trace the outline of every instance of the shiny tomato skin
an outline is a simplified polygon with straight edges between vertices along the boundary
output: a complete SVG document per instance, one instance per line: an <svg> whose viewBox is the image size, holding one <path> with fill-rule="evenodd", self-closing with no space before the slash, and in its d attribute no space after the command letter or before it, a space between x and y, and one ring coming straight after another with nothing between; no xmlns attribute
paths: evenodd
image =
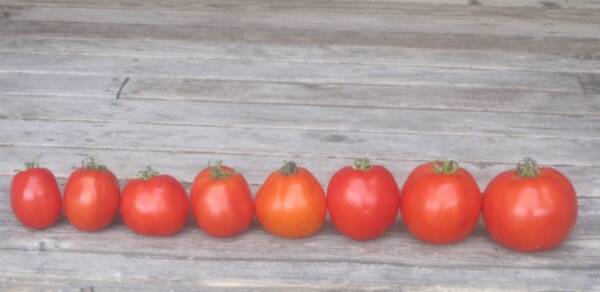
<svg viewBox="0 0 600 292"><path fill-rule="evenodd" d="M124 189L122 194L120 211L123 219L128 228L137 233L145 235L156 236L167 236L176 234L183 228L187 221L188 217L189 202L183 187L176 179L168 175L158 175L146 180L138 179L134 179L128 182Z"/></svg>
<svg viewBox="0 0 600 292"><path fill-rule="evenodd" d="M47 228L55 224L60 218L62 207L62 201L60 191L55 177L52 172L45 168L30 168L16 174L13 178L11 184L11 205L13 212L19 221L24 225L30 228L37 229L42 229Z"/></svg>
<svg viewBox="0 0 600 292"><path fill-rule="evenodd" d="M557 170L549 167L541 167L538 177L519 177L514 170L505 171L496 176L489 184L484 192L483 205L483 217L486 228L493 239L504 246L518 251L529 252L548 250L557 246L566 239L576 222L578 209L576 195L573 185L566 177Z"/></svg>
<svg viewBox="0 0 600 292"><path fill-rule="evenodd" d="M401 214L404 225L417 238L423 241L436 244L446 244L455 243L463 240L470 235L477 223L481 212L481 192L473 176L466 169L458 168L454 173L434 173L432 161L419 166L412 171L403 186L401 198Z"/></svg>
<svg viewBox="0 0 600 292"><path fill-rule="evenodd" d="M327 204L332 223L338 231L355 240L370 240L378 237L385 233L394 223L397 217L400 199L398 187L393 175L383 166L375 165L367 170L353 169L350 165L337 171L330 180L327 193Z"/></svg>
<svg viewBox="0 0 600 292"><path fill-rule="evenodd" d="M118 181L112 172L108 170L96 170L80 168L74 171L69 177L66 184L64 194L64 212L69 222L79 230L92 232L102 230L112 222L118 211L120 196L120 191Z"/></svg>
<svg viewBox="0 0 600 292"><path fill-rule="evenodd" d="M309 236L314 234L320 230L324 223L326 218L326 200L324 192L320 184L310 172L302 167L298 167L296 173L291 175L286 176L278 171L271 173L259 190L256 199L256 208L257 216L260 222L265 229L273 234L288 238L300 238Z"/></svg>
<svg viewBox="0 0 600 292"><path fill-rule="evenodd" d="M254 204L249 186L247 182L243 176L227 166L220 166L224 172L231 174L224 178L213 178L211 167L206 168L199 173L194 180L191 192L191 199L192 213L198 226L208 234L217 237L227 237L236 235L246 230L252 222L254 215Z"/></svg>

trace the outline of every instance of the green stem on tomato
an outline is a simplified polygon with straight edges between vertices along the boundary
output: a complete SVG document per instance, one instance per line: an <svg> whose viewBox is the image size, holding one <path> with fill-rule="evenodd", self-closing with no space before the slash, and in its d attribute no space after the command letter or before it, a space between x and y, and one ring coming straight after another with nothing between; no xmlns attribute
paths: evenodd
<svg viewBox="0 0 600 292"><path fill-rule="evenodd" d="M106 166L103 165L96 162L95 158L92 156L82 160L81 164L81 168L83 169L90 170L102 171L107 169Z"/></svg>
<svg viewBox="0 0 600 292"><path fill-rule="evenodd" d="M25 162L24 165L25 170L31 169L34 168L38 168L40 167L39 163L32 161L30 162Z"/></svg>
<svg viewBox="0 0 600 292"><path fill-rule="evenodd" d="M223 161L220 160L216 161L214 166L212 166L209 162L209 167L211 170L211 174L212 178L218 180L225 179L229 177L235 173L233 172L224 170L222 166L222 162Z"/></svg>
<svg viewBox="0 0 600 292"><path fill-rule="evenodd" d="M295 174L297 171L297 164L293 161L286 161L288 160L284 161L284 165L279 169L279 172L285 176L289 176Z"/></svg>
<svg viewBox="0 0 600 292"><path fill-rule="evenodd" d="M159 175L159 174L156 170L155 172L149 164L144 170L140 171L139 171L137 175L139 179L144 180L148 180L154 177Z"/></svg>
<svg viewBox="0 0 600 292"><path fill-rule="evenodd" d="M529 157L524 157L517 165L516 171L518 176L526 178L529 177L534 177L538 176L540 171L539 166L535 160Z"/></svg>
<svg viewBox="0 0 600 292"><path fill-rule="evenodd" d="M369 159L365 157L366 158L357 158L353 160L352 168L355 170L366 171L372 168L372 165Z"/></svg>
<svg viewBox="0 0 600 292"><path fill-rule="evenodd" d="M455 160L447 159L441 159L433 162L432 167L434 172L438 174L451 174L455 172L459 169L459 164Z"/></svg>

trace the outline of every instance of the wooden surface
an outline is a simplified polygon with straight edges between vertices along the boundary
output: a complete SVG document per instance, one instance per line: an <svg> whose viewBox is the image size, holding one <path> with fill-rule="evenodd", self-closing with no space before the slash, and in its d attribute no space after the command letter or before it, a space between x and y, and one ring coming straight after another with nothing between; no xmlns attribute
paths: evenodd
<svg viewBox="0 0 600 292"><path fill-rule="evenodd" d="M263 290L405 290L410 291L485 290L600 291L600 9L600 1L433 0L423 1L385 0L285 1L93 0L0 0L0 245L0 291L64 290L68 291ZM357 243L340 236L329 223L317 236L300 240L285 240L269 235L256 224L246 234L230 239L216 239L206 236L190 222L181 234L167 238L149 238L130 233L119 220L102 233L79 233L64 221L45 231L31 231L20 226L10 211L8 193L10 178L23 162L34 159L55 172L61 183L86 155L95 155L125 181L147 164L178 177L187 187L195 175L208 161L222 159L246 175L254 192L270 170L278 168L284 159L293 159L312 170L325 187L332 173L355 157L365 155L392 170L401 185L410 170L425 161L441 157L455 158L475 175L481 188L495 175L526 155L536 157L540 163L557 167L571 178L578 192L580 211L576 227L569 239L557 250L533 254L514 253L493 243L481 224L470 238L457 245L435 246L419 242L410 236L399 221L382 239Z"/></svg>

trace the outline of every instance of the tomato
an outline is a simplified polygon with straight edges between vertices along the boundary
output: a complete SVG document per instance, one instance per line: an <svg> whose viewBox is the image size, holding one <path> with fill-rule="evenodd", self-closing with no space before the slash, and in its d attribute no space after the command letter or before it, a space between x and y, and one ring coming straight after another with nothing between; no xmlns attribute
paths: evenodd
<svg viewBox="0 0 600 292"><path fill-rule="evenodd" d="M194 180L191 192L191 197L192 213L198 226L208 234L213 236L222 237L232 236L240 233L246 230L252 222L254 215L254 204L248 183L242 175L231 168L223 165L218 162L215 166L210 166L201 171Z"/></svg>
<svg viewBox="0 0 600 292"><path fill-rule="evenodd" d="M401 213L403 222L409 231L417 238L424 241L437 244L455 243L464 239L473 231L479 219L481 210L481 192L474 178L467 170L460 168L456 162L451 160L424 163L413 170L404 184L401 197Z"/></svg>
<svg viewBox="0 0 600 292"><path fill-rule="evenodd" d="M272 233L283 237L298 238L310 236L320 230L325 221L326 215L326 200L324 192L320 184L310 172L304 168L296 166L295 162L286 162L281 169L270 174L257 193L256 202L257 217L264 228Z"/></svg>
<svg viewBox="0 0 600 292"><path fill-rule="evenodd" d="M341 233L355 240L370 240L378 237L385 233L394 223L397 217L400 198L397 184L393 176L385 167L378 165L371 166L369 159L356 159L352 166L347 166L337 171L330 180L327 192L327 203L332 223Z"/></svg>
<svg viewBox="0 0 600 292"><path fill-rule="evenodd" d="M565 240L576 222L577 212L577 204L576 193L570 181L556 169L549 167L539 167L533 159L526 158L518 164L516 169L505 171L496 176L489 184L484 192L483 205L483 214L484 222L489 233L494 240L506 247L525 252L547 250L555 247Z"/></svg>
<svg viewBox="0 0 600 292"><path fill-rule="evenodd" d="M61 214L62 204L60 191L55 177L52 172L45 168L40 168L38 164L34 163L26 163L26 170L18 172L13 178L11 184L11 205L13 212L19 221L25 226L36 229L43 229L51 226L59 220Z"/></svg>
<svg viewBox="0 0 600 292"><path fill-rule="evenodd" d="M113 173L104 166L96 163L92 157L88 162L83 162L82 167L75 170L69 177L67 181L64 193L64 207L65 215L71 224L77 228L84 231L98 231L106 227L112 222L116 215L118 210L120 197L120 191L118 182Z"/></svg>
<svg viewBox="0 0 600 292"><path fill-rule="evenodd" d="M122 218L129 229L140 234L155 236L168 236L178 233L184 226L187 221L188 216L189 202L183 187L174 177L167 175L160 175L149 167L140 173L138 179L134 179L128 182L124 189L122 194L121 211Z"/></svg>

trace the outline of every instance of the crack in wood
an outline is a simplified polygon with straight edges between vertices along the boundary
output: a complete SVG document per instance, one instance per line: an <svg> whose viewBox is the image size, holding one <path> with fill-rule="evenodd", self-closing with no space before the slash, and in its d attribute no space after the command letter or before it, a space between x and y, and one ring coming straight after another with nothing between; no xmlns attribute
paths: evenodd
<svg viewBox="0 0 600 292"><path fill-rule="evenodd" d="M116 99L120 99L120 96L124 88L129 81L131 79L128 77L126 77L120 86L116 94Z"/></svg>

